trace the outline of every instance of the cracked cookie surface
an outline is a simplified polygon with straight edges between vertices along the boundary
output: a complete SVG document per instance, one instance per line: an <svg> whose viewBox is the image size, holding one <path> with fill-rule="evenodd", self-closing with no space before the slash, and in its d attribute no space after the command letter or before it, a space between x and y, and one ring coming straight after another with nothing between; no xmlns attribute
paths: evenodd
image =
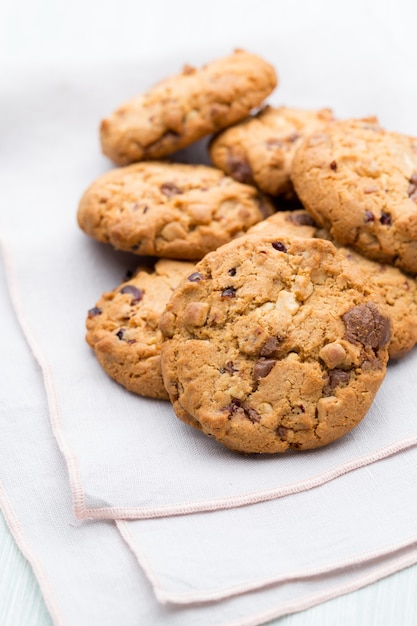
<svg viewBox="0 0 417 626"><path fill-rule="evenodd" d="M334 241L326 230L318 227L313 218L304 210L295 211L280 211L249 229L248 234L273 234L277 236L285 235L310 238L315 237L330 240L335 244L348 261L357 265L366 275L367 284L373 291L374 301L391 321L391 337L388 349L390 358L396 359L401 358L417 344L417 285L416 280L405 274L398 268L369 259L349 247L342 246Z"/></svg>
<svg viewBox="0 0 417 626"><path fill-rule="evenodd" d="M181 283L170 300L161 318L160 327L166 338L161 350L161 365L165 385L178 417L234 450L247 453L282 453L289 448L304 449L322 446L350 431L365 415L385 374L388 355L389 321L371 300L362 273L345 259L331 243L324 240L252 235L243 237L207 255Z"/></svg>
<svg viewBox="0 0 417 626"><path fill-rule="evenodd" d="M212 62L198 69L185 65L182 73L168 78L157 84L146 93L130 100L121 106L101 123L101 142L103 152L119 165L147 159L159 159L187 146L201 138L228 126L246 117L253 108L259 106L275 87L278 82L274 68L260 57L238 49L229 56Z"/></svg>
<svg viewBox="0 0 417 626"><path fill-rule="evenodd" d="M313 111L283 107L275 108L267 106L257 114L232 127L221 132L211 142L209 150L212 161L215 165L240 182L254 184L265 193L293 198L295 194L290 177L293 156L303 137L323 127L334 119L329 108Z"/></svg>
<svg viewBox="0 0 417 626"><path fill-rule="evenodd" d="M295 154L291 175L296 192L304 206L320 225L324 226L333 238L343 244L352 246L365 256L381 262L393 264L413 275L417 274L417 140L399 134L387 132L374 122L366 120L349 120L331 124L322 132L315 133L305 140Z"/></svg>
<svg viewBox="0 0 417 626"><path fill-rule="evenodd" d="M253 187L236 182L219 170L208 166L158 162L144 162L113 170L98 178L83 195L78 208L78 224L86 233L99 241L110 243L114 248L132 252L136 254L188 260L201 259L205 254L245 232L251 226L273 213L273 205Z"/></svg>
<svg viewBox="0 0 417 626"><path fill-rule="evenodd" d="M163 338L158 326L161 314L172 293L183 277L191 272L193 264L186 262L166 260L159 260L152 272L140 270L133 278L123 283L113 291L104 293L95 306L89 311L86 323L87 330L86 341L93 349L100 364L109 376L130 391L148 397L163 399L169 399L163 383L160 365L160 352Z"/></svg>

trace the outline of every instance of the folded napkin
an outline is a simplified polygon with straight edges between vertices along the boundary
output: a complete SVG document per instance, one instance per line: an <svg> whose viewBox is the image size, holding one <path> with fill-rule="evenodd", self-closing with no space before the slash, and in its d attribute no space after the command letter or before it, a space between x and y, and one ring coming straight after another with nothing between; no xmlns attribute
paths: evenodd
<svg viewBox="0 0 417 626"><path fill-rule="evenodd" d="M174 526L160 527L163 521L187 520L195 533L204 518L271 506L273 502L234 510L158 520L124 522L120 524L124 538L136 537L129 547L125 544L113 521L78 521L74 518L65 462L57 447L48 419L46 401L40 382L40 377L14 318L4 286L4 275L0 273L0 315L7 327L6 349L0 353L0 362L5 384L1 387L0 454L0 507L18 545L32 566L54 624L58 626L88 626L95 622L104 626L150 624L158 626L254 626L286 614L302 610L363 586L417 562L417 544L378 557L368 553L372 560L340 568L332 573L312 576L313 572L306 572L298 578L218 601L195 603L195 597L179 598L179 602L160 597L154 574L159 575L160 560L148 553L139 565L131 549L146 552L149 539L142 540L137 532L139 523L153 525L160 540L164 537L177 540ZM267 517L274 532L268 542L278 554L283 542L279 530L282 521L270 511ZM228 549L220 532L218 539L218 565L214 577L228 564L225 558ZM239 561L243 567L249 554L246 545L239 549ZM166 553L167 563L172 563L168 540L162 548ZM209 554L201 559L201 545L196 557L202 567ZM229 593L232 581L230 570L225 578ZM223 538L228 541L232 534L229 529ZM208 589L212 585L207 578L203 586ZM373 469L392 460L374 464ZM188 558L183 564L189 566L192 559ZM182 538L184 546L191 537ZM213 578L208 567L206 576ZM8 358L13 351L13 360Z"/></svg>

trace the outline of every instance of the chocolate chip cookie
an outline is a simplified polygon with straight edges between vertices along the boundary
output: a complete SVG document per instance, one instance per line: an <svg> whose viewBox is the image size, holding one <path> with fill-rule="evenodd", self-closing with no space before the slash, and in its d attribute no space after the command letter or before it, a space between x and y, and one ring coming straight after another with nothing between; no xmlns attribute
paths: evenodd
<svg viewBox="0 0 417 626"><path fill-rule="evenodd" d="M219 133L212 141L209 148L210 155L214 164L240 182L255 184L265 193L273 195L282 195L290 199L295 195L290 176L292 160L295 152L303 138L310 133L322 128L333 119L332 112L328 109L313 111L284 107L274 108L267 106L259 111L259 113L234 126Z"/></svg>
<svg viewBox="0 0 417 626"><path fill-rule="evenodd" d="M191 263L167 260L159 260L152 271L140 270L132 279L124 282L114 290L103 294L96 306L89 310L86 325L87 329L86 340L93 349L99 362L108 375L127 389L135 393L153 398L168 399L162 378L160 366L160 353L162 341L162 335L158 327L160 316L173 291L184 276L189 275L193 267Z"/></svg>
<svg viewBox="0 0 417 626"><path fill-rule="evenodd" d="M238 49L232 55L215 61L199 69L186 65L181 74L170 77L154 86L150 91L123 104L101 124L101 142L103 152L117 164L122 165L142 160L163 158L203 137L228 126L246 117L253 108L259 106L273 90L278 82L274 68L260 57Z"/></svg>
<svg viewBox="0 0 417 626"><path fill-rule="evenodd" d="M270 202L253 187L236 182L219 170L206 166L157 162L144 162L108 172L95 181L86 192L80 202L78 212L78 224L86 233L99 241L110 243L114 248L138 254L180 259L201 259L205 254L245 232L248 228L272 213L274 209Z"/></svg>
<svg viewBox="0 0 417 626"><path fill-rule="evenodd" d="M342 122L335 122L322 131L315 133L305 140L295 154L291 176L297 193L303 204L316 220L329 231L331 237L343 244L352 246L365 256L381 262L393 264L413 275L417 274L417 140L386 131L374 122L366 120L349 120Z"/></svg>
<svg viewBox="0 0 417 626"><path fill-rule="evenodd" d="M384 315L390 318L391 324L391 338L388 349L390 358L395 359L401 358L417 344L417 284L415 280L405 274L398 268L386 264L382 264L367 258L350 248L341 246L333 241L348 261L357 265L366 275L366 279L372 287L375 302L381 309ZM258 234L263 233L278 236L316 237L331 240L329 233L324 229L317 226L312 218L305 210L280 211L251 228L248 233Z"/></svg>
<svg viewBox="0 0 417 626"><path fill-rule="evenodd" d="M331 243L325 240L251 235L234 241L207 255L181 283L170 300L161 318L160 327L166 339L162 346L161 365L165 385L178 417L234 450L247 453L282 453L289 448L304 449L322 446L345 434L361 420L369 408L386 371L391 324L374 302L361 272L344 258Z"/></svg>

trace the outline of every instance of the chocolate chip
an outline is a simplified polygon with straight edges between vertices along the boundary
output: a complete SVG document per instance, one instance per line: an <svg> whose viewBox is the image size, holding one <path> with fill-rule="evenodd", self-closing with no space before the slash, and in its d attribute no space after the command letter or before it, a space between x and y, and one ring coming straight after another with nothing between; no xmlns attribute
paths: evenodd
<svg viewBox="0 0 417 626"><path fill-rule="evenodd" d="M241 159L230 153L228 154L227 161L227 166L230 173L233 178L239 182L249 184L253 182L253 176L251 168L249 164L245 161Z"/></svg>
<svg viewBox="0 0 417 626"><path fill-rule="evenodd" d="M132 305L136 304L142 300L144 293L144 291L138 288L133 285L125 285L120 291L121 294L130 294L133 296L131 302Z"/></svg>
<svg viewBox="0 0 417 626"><path fill-rule="evenodd" d="M373 222L375 221L375 217L373 213L371 211L367 210L366 209L364 216L364 222L366 223Z"/></svg>
<svg viewBox="0 0 417 626"><path fill-rule="evenodd" d="M230 403L230 404L223 408L222 411L226 411L228 412L230 416L236 413L240 410L242 406L242 402L238 399L233 397Z"/></svg>
<svg viewBox="0 0 417 626"><path fill-rule="evenodd" d="M166 182L160 186L160 189L163 194L168 197L171 197L175 195L183 194L183 190L181 189L173 183L169 182Z"/></svg>
<svg viewBox="0 0 417 626"><path fill-rule="evenodd" d="M139 242L137 243L133 245L132 245L130 249L133 251L134 251L138 250L141 246L142 242Z"/></svg>
<svg viewBox="0 0 417 626"><path fill-rule="evenodd" d="M272 243L272 247L277 250L285 253L287 250L286 246L281 242L280 241L276 241Z"/></svg>
<svg viewBox="0 0 417 626"><path fill-rule="evenodd" d="M220 373L228 373L231 375L239 371L238 368L235 368L234 365L233 361L228 361L225 366L220 369Z"/></svg>
<svg viewBox="0 0 417 626"><path fill-rule="evenodd" d="M198 272L195 272L188 276L188 281L193 282L199 282L204 278L202 274Z"/></svg>
<svg viewBox="0 0 417 626"><path fill-rule="evenodd" d="M232 287L228 287L224 289L221 294L221 297L227 297L234 298L236 295L236 288Z"/></svg>
<svg viewBox="0 0 417 626"><path fill-rule="evenodd" d="M102 313L102 309L98 307L94 307L88 310L88 318L91 318L99 315Z"/></svg>
<svg viewBox="0 0 417 626"><path fill-rule="evenodd" d="M231 268L228 270L228 274L231 276L235 276L236 274L236 268Z"/></svg>
<svg viewBox="0 0 417 626"><path fill-rule="evenodd" d="M277 435L282 439L284 439L285 441L287 434L288 430L287 428L283 426L279 426L276 430Z"/></svg>
<svg viewBox="0 0 417 626"><path fill-rule="evenodd" d="M245 415L252 423L259 422L260 420L260 416L255 409L254 409L250 407L246 407L248 408L244 408Z"/></svg>
<svg viewBox="0 0 417 626"><path fill-rule="evenodd" d="M119 331L115 333L119 340L123 340L124 333L125 331L124 329L120 329Z"/></svg>
<svg viewBox="0 0 417 626"><path fill-rule="evenodd" d="M131 279L133 275L133 271L129 269L125 272L124 281L130 280Z"/></svg>
<svg viewBox="0 0 417 626"><path fill-rule="evenodd" d="M334 171L336 171L338 166L337 167L337 163L334 159L330 164L330 168Z"/></svg>
<svg viewBox="0 0 417 626"><path fill-rule="evenodd" d="M317 227L317 225L313 218L310 215L306 213L295 213L289 215L288 219L292 222L298 225L306 225L314 227Z"/></svg>
<svg viewBox="0 0 417 626"><path fill-rule="evenodd" d="M260 421L261 417L256 410L251 407L244 402L236 398L232 398L231 403L222 409L222 411L226 411L229 413L229 417L232 417L233 415L240 414L241 417L245 417L253 423Z"/></svg>
<svg viewBox="0 0 417 626"><path fill-rule="evenodd" d="M346 327L345 338L353 344L359 344L376 349L384 346L390 341L390 324L389 319L381 315L378 309L374 303L369 302L354 307L345 313L342 317Z"/></svg>
<svg viewBox="0 0 417 626"><path fill-rule="evenodd" d="M260 356L267 357L274 356L276 352L280 346L282 339L278 336L272 336L267 339L260 352Z"/></svg>
<svg viewBox="0 0 417 626"><path fill-rule="evenodd" d="M328 372L328 383L324 386L322 394L325 397L332 396L335 388L342 385L347 385L351 377L351 373L352 372L336 368Z"/></svg>
<svg viewBox="0 0 417 626"><path fill-rule="evenodd" d="M142 211L144 215L148 210L148 206L145 205L143 208L143 211Z"/></svg>
<svg viewBox="0 0 417 626"><path fill-rule="evenodd" d="M274 366L277 361L275 359L271 359L261 358L255 363L254 370L254 374L253 376L255 381L257 381L268 376L268 375Z"/></svg>
<svg viewBox="0 0 417 626"><path fill-rule="evenodd" d="M381 212L380 223L383 225L391 225L392 223L392 219L391 214L383 211Z"/></svg>

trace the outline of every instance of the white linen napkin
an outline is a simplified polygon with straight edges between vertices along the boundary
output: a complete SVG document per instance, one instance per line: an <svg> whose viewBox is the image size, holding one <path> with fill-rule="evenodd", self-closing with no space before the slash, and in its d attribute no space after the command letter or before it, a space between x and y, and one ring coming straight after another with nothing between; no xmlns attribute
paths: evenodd
<svg viewBox="0 0 417 626"><path fill-rule="evenodd" d="M4 344L6 349L0 353L0 366L5 384L1 386L0 423L0 507L18 545L31 564L45 599L46 605L56 626L89 626L97 623L103 626L148 624L154 626L255 626L283 615L301 610L363 586L417 562L417 549L415 545L364 565L345 568L327 576L300 579L216 602L182 605L160 603L154 594L150 582L111 521L78 521L74 518L65 462L57 447L48 419L45 397L40 382L40 377L14 318L4 286L4 275L0 272L0 317L9 329ZM148 523L159 524L160 520L152 520Z"/></svg>

